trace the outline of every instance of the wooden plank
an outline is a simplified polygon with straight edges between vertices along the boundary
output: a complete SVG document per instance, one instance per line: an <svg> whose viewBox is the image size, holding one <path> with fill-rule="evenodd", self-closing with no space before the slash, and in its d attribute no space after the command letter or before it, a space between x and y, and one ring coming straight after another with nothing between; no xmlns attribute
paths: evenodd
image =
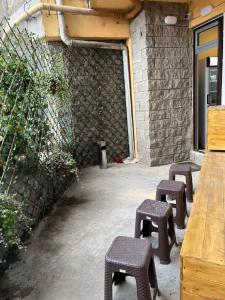
<svg viewBox="0 0 225 300"><path fill-rule="evenodd" d="M190 294L191 293L182 292L181 299L184 300L216 300L211 298L202 297L198 295Z"/></svg>
<svg viewBox="0 0 225 300"><path fill-rule="evenodd" d="M206 217L206 216L203 212L202 214L198 213L200 214L192 214L189 220L189 222L185 235L185 239L184 239L180 255L183 257L187 256L188 257L193 257L200 258L202 257L202 253L204 240L204 235L203 233L205 229Z"/></svg>
<svg viewBox="0 0 225 300"><path fill-rule="evenodd" d="M209 281L215 284L223 286L223 289L225 289L225 266L223 265L218 265L213 263L209 263L202 260L190 258L186 258L183 260L182 269L183 269L182 276L184 282L186 278L193 278L194 281L199 279Z"/></svg>
<svg viewBox="0 0 225 300"><path fill-rule="evenodd" d="M189 221L181 251L180 263L181 271L180 273L181 283L180 287L181 291L181 299L214 299L225 300L225 152L207 152L204 159L196 191Z"/></svg>
<svg viewBox="0 0 225 300"><path fill-rule="evenodd" d="M209 150L225 150L225 106L216 106L214 107L210 107L208 111L208 127L207 142L207 146Z"/></svg>
<svg viewBox="0 0 225 300"><path fill-rule="evenodd" d="M216 300L224 300L225 298L225 286L223 285L217 284L214 282L209 281L206 277L204 279L200 278L196 279L193 273L192 272L192 276L184 278L182 284L182 288L183 292L186 292L191 294L198 295L204 298L210 298Z"/></svg>

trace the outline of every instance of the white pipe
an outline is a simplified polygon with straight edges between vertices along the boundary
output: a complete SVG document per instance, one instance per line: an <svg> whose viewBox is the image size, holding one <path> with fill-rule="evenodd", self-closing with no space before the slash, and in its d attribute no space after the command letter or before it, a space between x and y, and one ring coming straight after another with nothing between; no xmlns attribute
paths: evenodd
<svg viewBox="0 0 225 300"><path fill-rule="evenodd" d="M68 36L66 30L64 14L60 11L58 11L58 16L60 36L62 41L68 46L84 47L95 48L107 49L118 50L122 50L123 56L124 79L125 83L125 91L126 103L127 119L128 133L129 149L129 153L130 159L134 159L134 149L133 126L132 116L131 101L131 93L130 84L129 69L128 52L127 48L124 44L120 43L114 43L95 41L86 41L82 40L72 39ZM63 6L63 0L56 0L56 4L59 6Z"/></svg>
<svg viewBox="0 0 225 300"><path fill-rule="evenodd" d="M123 51L123 63L124 73L125 89L126 101L127 121L128 131L129 149L129 153L130 159L133 159L134 157L134 143L133 126L133 122L131 104L131 91L130 84L129 67L128 52L127 48L124 48Z"/></svg>

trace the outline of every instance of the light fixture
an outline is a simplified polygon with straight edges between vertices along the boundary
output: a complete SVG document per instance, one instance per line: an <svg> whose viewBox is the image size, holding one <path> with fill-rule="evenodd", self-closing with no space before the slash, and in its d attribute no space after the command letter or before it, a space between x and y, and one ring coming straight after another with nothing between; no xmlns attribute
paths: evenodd
<svg viewBox="0 0 225 300"><path fill-rule="evenodd" d="M204 17L205 16L209 14L213 11L213 6L211 5L207 5L209 6L203 7L200 11L200 15Z"/></svg>
<svg viewBox="0 0 225 300"><path fill-rule="evenodd" d="M175 25L177 22L177 17L175 16L166 16L165 19L165 23L168 25Z"/></svg>

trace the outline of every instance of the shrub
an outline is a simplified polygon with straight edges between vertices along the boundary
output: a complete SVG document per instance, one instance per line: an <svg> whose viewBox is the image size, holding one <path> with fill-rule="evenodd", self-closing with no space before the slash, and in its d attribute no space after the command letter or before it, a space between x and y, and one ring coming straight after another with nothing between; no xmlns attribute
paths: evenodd
<svg viewBox="0 0 225 300"><path fill-rule="evenodd" d="M31 220L25 216L24 211L23 204L17 200L13 195L8 195L5 193L0 195L0 262L4 261L6 253L9 249L14 247L21 248L22 246L21 236L24 231L30 231L30 226Z"/></svg>
<svg viewBox="0 0 225 300"><path fill-rule="evenodd" d="M78 175L77 171L76 162L73 158L71 154L63 151L61 150L55 150L52 154L51 153L47 159L46 158L45 164L47 168L49 175L53 176L58 173L62 173L66 176L70 176L75 177L78 179Z"/></svg>

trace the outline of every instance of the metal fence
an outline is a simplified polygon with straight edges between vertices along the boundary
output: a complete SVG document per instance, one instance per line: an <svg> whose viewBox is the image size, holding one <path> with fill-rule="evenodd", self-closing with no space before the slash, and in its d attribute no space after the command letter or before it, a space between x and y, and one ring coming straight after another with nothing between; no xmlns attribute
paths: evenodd
<svg viewBox="0 0 225 300"><path fill-rule="evenodd" d="M107 145L107 158L109 162L113 162L117 157L125 158L129 155L127 118L123 64L122 52L108 49L91 49L75 47L67 47L60 43L53 42L51 46L52 53L60 53L64 59L64 66L67 71L69 81L72 94L71 98L76 148L75 155L79 167L85 167L99 163L98 151L96 144L100 141L105 141Z"/></svg>
<svg viewBox="0 0 225 300"><path fill-rule="evenodd" d="M44 214L48 211L54 201L64 190L68 181L76 171L72 155L75 149L74 140L74 131L73 119L71 115L70 94L68 83L64 75L62 57L53 55L46 44L25 30L14 27L8 35L4 28L9 25L5 18L0 25L0 152L0 195L13 195L23 203L27 214L31 217L34 223Z"/></svg>

